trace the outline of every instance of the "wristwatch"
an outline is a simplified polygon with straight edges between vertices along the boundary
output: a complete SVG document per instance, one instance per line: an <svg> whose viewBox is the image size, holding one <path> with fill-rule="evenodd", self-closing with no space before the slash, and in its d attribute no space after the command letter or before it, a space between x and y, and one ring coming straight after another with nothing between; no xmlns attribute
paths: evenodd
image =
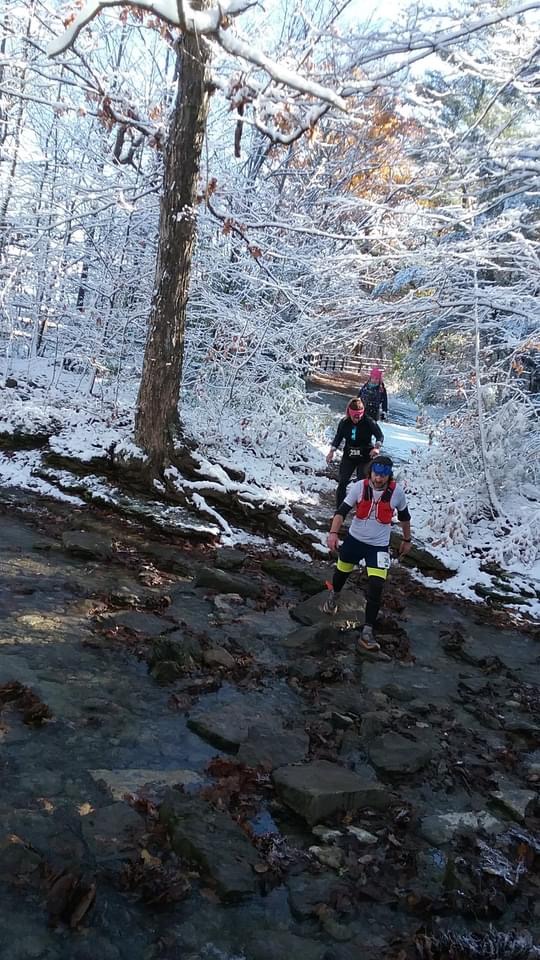
<svg viewBox="0 0 540 960"><path fill-rule="evenodd" d="M411 543L412 541L412 539L411 538L407 539L406 538L402 538L404 543Z"/></svg>

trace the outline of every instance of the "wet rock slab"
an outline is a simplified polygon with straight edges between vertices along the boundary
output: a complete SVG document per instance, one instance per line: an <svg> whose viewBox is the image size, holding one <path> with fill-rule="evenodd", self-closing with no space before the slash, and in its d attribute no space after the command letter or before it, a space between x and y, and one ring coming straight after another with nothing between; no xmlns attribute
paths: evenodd
<svg viewBox="0 0 540 960"><path fill-rule="evenodd" d="M454 655L466 663L477 667L481 667L494 656L483 642L469 635L467 635L462 646L458 648L454 651ZM511 668L511 658L508 663L504 663L504 667Z"/></svg>
<svg viewBox="0 0 540 960"><path fill-rule="evenodd" d="M111 794L114 800L123 800L126 794L137 794L144 786L149 786L154 789L179 785L186 787L192 787L202 785L203 779L196 773L190 770L180 769L167 770L135 769L96 769L88 771L97 784L103 784Z"/></svg>
<svg viewBox="0 0 540 960"><path fill-rule="evenodd" d="M327 953L327 947L323 943L301 937L286 931L272 930L270 934L266 933L258 938L253 938L243 946L242 952L246 960L325 960Z"/></svg>
<svg viewBox="0 0 540 960"><path fill-rule="evenodd" d="M540 746L540 726L518 715L507 715L503 721L505 732L520 735L535 746Z"/></svg>
<svg viewBox="0 0 540 960"><path fill-rule="evenodd" d="M219 548L216 554L216 565L219 569L228 571L241 569L246 559L246 554L242 551L236 548L227 547Z"/></svg>
<svg viewBox="0 0 540 960"><path fill-rule="evenodd" d="M287 651L296 652L300 655L320 655L324 647L325 636L322 633L322 629L320 624L313 626L304 626L289 633L281 642L281 646Z"/></svg>
<svg viewBox="0 0 540 960"><path fill-rule="evenodd" d="M129 859L136 854L137 841L141 838L144 831L144 821L127 803L117 802L94 811L86 816L82 817L81 826L83 839L98 862L125 860Z"/></svg>
<svg viewBox="0 0 540 960"><path fill-rule="evenodd" d="M297 919L302 920L318 913L318 907L329 904L332 893L336 891L340 884L335 874L329 872L317 876L310 873L303 873L290 877L287 884L289 902L292 914Z"/></svg>
<svg viewBox="0 0 540 960"><path fill-rule="evenodd" d="M415 699L416 694L415 691L400 684L396 683L386 683L381 687L381 691L388 697L403 703L407 703Z"/></svg>
<svg viewBox="0 0 540 960"><path fill-rule="evenodd" d="M233 593L243 597L258 598L261 594L261 588L259 584L251 578L238 575L218 568L206 567L202 567L198 570L195 582L197 587L203 587L221 593Z"/></svg>
<svg viewBox="0 0 540 960"><path fill-rule="evenodd" d="M328 595L326 590L300 603L290 610L290 614L293 619L305 626L322 625L326 624L335 629L347 622L356 621L363 623L365 600L363 593L356 587L344 591L340 595L339 610L336 615L330 615L323 613L321 608Z"/></svg>
<svg viewBox="0 0 540 960"><path fill-rule="evenodd" d="M65 549L71 553L85 558L102 559L109 559L113 553L112 539L95 533L81 531L67 531L62 534L62 544Z"/></svg>
<svg viewBox="0 0 540 960"><path fill-rule="evenodd" d="M171 683L183 677L186 669L190 669L192 662L188 659L182 667L178 662L173 660L169 661L161 660L153 665L149 673L157 683L164 686Z"/></svg>
<svg viewBox="0 0 540 960"><path fill-rule="evenodd" d="M490 834L497 834L503 830L504 826L501 822L485 811L476 812L466 811L431 815L423 819L420 825L420 835L429 842L436 846L450 842L454 837L470 831L477 832L482 830Z"/></svg>
<svg viewBox="0 0 540 960"><path fill-rule="evenodd" d="M219 894L225 899L238 899L256 892L256 875L253 869L262 862L240 827L225 813L216 809L199 798L186 796L169 790L160 809L160 819L167 827L173 848L180 856L196 862L214 883Z"/></svg>
<svg viewBox="0 0 540 960"><path fill-rule="evenodd" d="M503 810L506 815L519 822L523 822L528 814L538 802L539 796L536 792L519 788L512 784L499 780L498 789L490 795L495 804Z"/></svg>
<svg viewBox="0 0 540 960"><path fill-rule="evenodd" d="M208 629L209 619L213 615L214 608L210 601L206 600L202 591L198 593L193 590L189 584L182 584L168 592L172 603L167 607L166 615L179 623L186 625L189 629L199 632L206 633Z"/></svg>
<svg viewBox="0 0 540 960"><path fill-rule="evenodd" d="M262 562L261 566L263 570L277 580L289 586L295 587L309 594L319 594L324 588L324 580L323 576L317 576L313 574L305 564L291 560L266 559Z"/></svg>
<svg viewBox="0 0 540 960"><path fill-rule="evenodd" d="M162 635L154 641L149 659L152 666L157 663L163 661L174 662L182 668L189 668L193 665L193 661L199 661L202 657L202 647L197 638L184 634L182 630L173 630L173 632Z"/></svg>
<svg viewBox="0 0 540 960"><path fill-rule="evenodd" d="M198 708L190 714L187 724L190 729L212 745L231 753L237 753L240 745L247 737L250 720L236 705L226 704L208 708Z"/></svg>
<svg viewBox="0 0 540 960"><path fill-rule="evenodd" d="M413 725L417 713L446 734L450 748L439 768L396 781L395 792L416 818L462 810L458 822L439 824L439 845L417 841L415 877L405 874L406 885L421 902L446 896L453 858L446 838L468 830L479 844L486 840L486 809L503 824L502 850L510 852L505 835L518 836L507 820L537 812L528 803L540 777L540 751L533 752L540 724L498 665L489 660L496 654L531 684L538 645L524 635L499 636L498 625L477 626L469 615L407 597L407 626L416 660L414 666L361 662L352 651L354 636L336 629L336 619L321 614L316 597L313 626L299 628L283 603L266 612L232 594L194 586L192 580L145 589L122 565L122 551L112 563L76 558L56 548L45 556L34 553L35 534L14 528L0 596L5 616L5 636L0 669L6 681L20 677L52 707L56 720L41 731L27 728L6 710L4 749L0 857L5 881L16 875L11 894L2 886L4 930L0 938L7 960L46 956L58 960L126 960L161 951L190 960L220 955L255 960L370 960L388 955L388 939L414 932L427 917L392 892L393 876L381 877L390 888L387 902L371 871L391 859L387 839L394 809L365 820L362 812L340 831L330 830L342 817L315 826L313 838L291 812L282 822L276 805L253 818L254 832L277 831L273 816L290 828L285 837L288 848L313 846L309 868L304 860L291 864L289 879L271 889L270 875L261 874L266 896L258 897L259 872L246 865L245 847L223 851L224 830L205 804L192 828L208 834L207 867L198 848L198 861L205 888L218 885L211 875L231 856L233 880L222 881L223 896L243 896L246 889L257 894L248 905L222 907L207 889L171 913L143 905L136 892L98 890L98 908L78 934L47 930L43 904L25 889L42 867L37 851L56 865L105 857L103 876L147 847L146 825L124 802L121 815L102 813L127 793L163 796L173 783L183 783L186 802L201 785L190 771L155 768L200 767L215 751L185 729L185 714L193 708L221 714L226 705L236 704L227 719L240 729L232 748L243 762L274 768L304 763L304 731L277 729L317 722L331 738L330 747L368 786L381 784L368 761L370 747L390 730L427 740L433 728ZM237 687L213 669L179 683L172 700L147 676L146 667L107 640L105 662L99 648L80 642L96 603L86 597L90 591L137 616L160 598L159 634L144 641L152 663L172 664L182 674L216 646L237 655L242 650L273 670L237 674ZM444 651L437 639L438 625L450 623L460 620L466 649L475 637L483 648L489 669L483 673ZM536 904L525 874L500 923L510 926ZM451 769L457 755L480 774L469 797ZM311 676L332 659L342 672L323 674L311 688L290 684L286 671ZM344 617L354 619L363 608L362 587L345 589ZM452 914L448 903L443 926L466 928L484 921ZM169 941L185 918L195 929L193 944ZM499 719L495 737L484 733L484 703ZM517 754L518 764L508 768L497 752L506 744ZM194 577L200 559L187 555L180 571ZM12 558L33 549L25 577ZM175 567L172 547L161 568L169 574ZM92 829L86 800L98 807ZM464 704L478 711L470 728ZM6 840L8 835L18 835L32 848ZM367 863L355 874L354 857Z"/></svg>
<svg viewBox="0 0 540 960"><path fill-rule="evenodd" d="M360 688L358 684L348 683L338 683L326 688L322 688L320 693L321 701L325 709L338 712L342 714L353 715L357 717L361 717L366 713L367 705L365 692Z"/></svg>
<svg viewBox="0 0 540 960"><path fill-rule="evenodd" d="M85 845L80 835L81 814L78 809L70 810L64 806L52 804L44 814L36 803L37 810L31 810L15 807L11 809L0 809L1 840L12 844L18 838L28 845L29 849L36 851L50 862L59 863L81 860L86 854ZM0 882L8 878L2 873L0 864ZM76 786L77 802L81 795L78 786ZM138 824L143 822L138 818ZM0 950L0 956L4 959Z"/></svg>
<svg viewBox="0 0 540 960"><path fill-rule="evenodd" d="M135 611L122 611L109 616L101 617L99 622L101 626L110 628L117 627L122 627L150 638L154 638L166 633L174 629L174 624L169 620L150 613Z"/></svg>
<svg viewBox="0 0 540 960"><path fill-rule="evenodd" d="M240 745L248 740L250 730L252 730L255 744L255 731L273 731L276 737L281 734L282 722L280 718L270 711L270 706L265 707L262 701L247 697L238 702L230 703L216 703L209 707L201 706L194 709L189 716L188 727L209 743L230 753L237 753ZM254 750L258 748L254 744Z"/></svg>
<svg viewBox="0 0 540 960"><path fill-rule="evenodd" d="M37 873L42 863L42 857L37 851L33 849L14 833L0 837L0 873L2 877L10 876L27 877Z"/></svg>
<svg viewBox="0 0 540 960"><path fill-rule="evenodd" d="M204 663L211 668L222 668L228 670L233 669L236 663L235 659L225 647L214 646L204 651L202 658Z"/></svg>
<svg viewBox="0 0 540 960"><path fill-rule="evenodd" d="M369 746L369 759L376 768L386 773L395 774L406 774L415 773L424 768L431 759L434 753L434 744L427 742L413 741L397 733L389 732L373 739Z"/></svg>
<svg viewBox="0 0 540 960"><path fill-rule="evenodd" d="M284 766L275 771L273 777L276 788L283 801L311 825L317 824L322 820L335 814L353 811L366 807L381 809L388 803L390 795L388 789L378 782L369 781L358 774L329 761L321 760L305 764Z"/></svg>
<svg viewBox="0 0 540 960"><path fill-rule="evenodd" d="M303 730L276 730L264 725L254 725L248 729L246 741L242 743L238 752L238 760L247 766L255 767L261 766L269 770L303 760L309 750L309 738Z"/></svg>

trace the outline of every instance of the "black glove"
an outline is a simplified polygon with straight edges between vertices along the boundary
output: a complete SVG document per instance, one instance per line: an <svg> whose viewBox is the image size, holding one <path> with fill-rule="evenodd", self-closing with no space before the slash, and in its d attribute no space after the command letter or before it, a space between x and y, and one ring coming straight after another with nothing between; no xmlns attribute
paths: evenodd
<svg viewBox="0 0 540 960"><path fill-rule="evenodd" d="M385 421L387 417L387 415L384 411L382 412L380 417L381 421Z"/></svg>

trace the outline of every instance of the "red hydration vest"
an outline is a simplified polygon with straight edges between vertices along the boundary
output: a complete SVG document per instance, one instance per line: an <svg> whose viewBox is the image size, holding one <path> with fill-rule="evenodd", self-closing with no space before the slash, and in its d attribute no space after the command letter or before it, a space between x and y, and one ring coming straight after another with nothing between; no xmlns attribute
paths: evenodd
<svg viewBox="0 0 540 960"><path fill-rule="evenodd" d="M390 503L392 495L396 487L396 481L390 481L380 499L376 502L374 518L380 523L385 524L391 524L394 511ZM371 513L373 504L373 492L368 478L363 481L363 493L361 499L357 502L356 509L356 518L363 520L368 519Z"/></svg>

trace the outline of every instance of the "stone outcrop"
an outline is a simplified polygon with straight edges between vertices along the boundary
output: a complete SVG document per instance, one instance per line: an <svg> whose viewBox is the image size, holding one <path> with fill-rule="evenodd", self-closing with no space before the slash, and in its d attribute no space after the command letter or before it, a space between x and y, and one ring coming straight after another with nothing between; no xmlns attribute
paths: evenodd
<svg viewBox="0 0 540 960"><path fill-rule="evenodd" d="M320 760L304 764L290 765L280 768L274 772L273 779L278 793L284 802L311 825L317 824L322 820L335 814L355 811L362 808L383 808L389 800L389 791L379 782L367 781L356 773L329 761Z"/></svg>
<svg viewBox="0 0 540 960"><path fill-rule="evenodd" d="M431 742L414 741L407 738L398 733L387 732L371 741L369 745L369 757L371 762L377 769L390 774L410 774L415 773L424 768L431 759L434 753L434 746Z"/></svg>
<svg viewBox="0 0 540 960"><path fill-rule="evenodd" d="M82 557L94 559L109 559L113 553L113 547L111 539L102 535L80 530L82 531L65 531L62 535L62 546L68 551Z"/></svg>
<svg viewBox="0 0 540 960"><path fill-rule="evenodd" d="M303 730L274 730L265 725L258 725L249 727L246 740L242 743L238 752L238 760L248 766L254 767L261 766L267 770L273 770L281 766L294 763L303 760L309 750L309 738Z"/></svg>
<svg viewBox="0 0 540 960"><path fill-rule="evenodd" d="M212 567L200 567L197 573L195 581L196 586L203 587L213 590L220 594L233 593L243 597L257 598L261 593L261 587L257 582L250 578L231 573L229 570L222 570Z"/></svg>
<svg viewBox="0 0 540 960"><path fill-rule="evenodd" d="M498 834L503 828L503 824L487 812L483 811L476 812L466 811L430 815L422 820L420 826L420 835L429 842L437 846L451 841L460 834L472 831L477 832L482 830L490 834Z"/></svg>
<svg viewBox="0 0 540 960"><path fill-rule="evenodd" d="M96 769L88 771L98 785L102 785L105 789L109 791L113 799L119 801L125 799L126 794L136 794L144 787L150 787L153 791L180 785L186 787L201 786L204 782L202 777L193 771L182 769L162 770L129 768L131 769Z"/></svg>
<svg viewBox="0 0 540 960"><path fill-rule="evenodd" d="M173 848L177 854L198 864L206 876L214 882L217 892L225 899L237 899L256 892L256 876L255 869L262 861L242 830L226 813L218 810L199 798L186 796L171 790L166 796L160 810L160 821L166 825Z"/></svg>

